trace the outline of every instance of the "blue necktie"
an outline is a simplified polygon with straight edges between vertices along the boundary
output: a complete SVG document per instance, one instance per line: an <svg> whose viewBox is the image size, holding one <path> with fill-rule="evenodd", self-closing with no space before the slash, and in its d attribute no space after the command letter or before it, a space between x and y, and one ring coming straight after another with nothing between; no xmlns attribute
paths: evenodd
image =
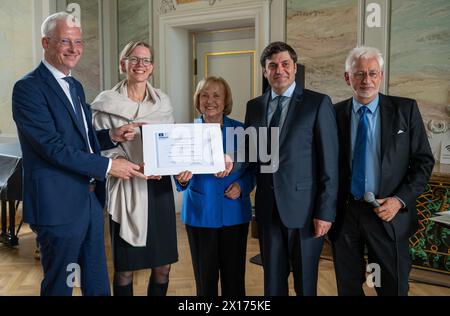
<svg viewBox="0 0 450 316"><path fill-rule="evenodd" d="M62 79L69 83L69 87L70 93L72 100L72 101L74 108L75 114L81 126L85 127L84 126L82 111L80 101L77 92L74 78L70 77L65 77Z"/></svg>
<svg viewBox="0 0 450 316"><path fill-rule="evenodd" d="M72 100L72 101L74 108L75 116L77 117L79 126L83 132L83 137L85 138L86 144L88 144L86 136L85 124L84 123L81 105L76 88L75 81L76 80L72 77L67 76L62 79L69 83L69 87L70 93Z"/></svg>
<svg viewBox="0 0 450 316"><path fill-rule="evenodd" d="M271 153L271 128L274 127L279 127L280 120L282 111L282 101L287 97L282 96L278 96L273 100L277 100L277 107L273 115L272 116L270 123L268 127L268 131L267 136L268 134L267 145L267 154Z"/></svg>
<svg viewBox="0 0 450 316"><path fill-rule="evenodd" d="M360 113L360 117L358 125L356 139L354 147L352 169L351 192L355 198L360 199L364 196L365 191L366 173L366 151L368 136L368 120L367 113L369 110L366 106L362 106L358 111Z"/></svg>

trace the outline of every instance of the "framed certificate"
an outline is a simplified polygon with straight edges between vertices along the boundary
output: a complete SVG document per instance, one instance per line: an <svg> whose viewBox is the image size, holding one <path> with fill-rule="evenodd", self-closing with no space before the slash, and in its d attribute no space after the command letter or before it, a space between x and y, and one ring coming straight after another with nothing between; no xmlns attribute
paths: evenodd
<svg viewBox="0 0 450 316"><path fill-rule="evenodd" d="M220 124L196 124L164 124L146 125L142 126L143 142L144 170L144 174L148 176L153 175L175 175L183 171L190 171L194 174L213 174L225 170L224 155Z"/></svg>

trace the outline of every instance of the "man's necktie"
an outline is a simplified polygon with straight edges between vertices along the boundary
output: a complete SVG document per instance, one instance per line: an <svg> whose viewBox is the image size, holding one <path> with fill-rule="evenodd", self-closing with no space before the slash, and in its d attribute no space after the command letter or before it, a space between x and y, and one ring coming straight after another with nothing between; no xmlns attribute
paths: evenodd
<svg viewBox="0 0 450 316"><path fill-rule="evenodd" d="M360 199L364 196L365 191L366 173L366 151L368 136L368 120L367 113L369 110L366 106L362 106L358 111L360 113L360 117L358 125L356 139L354 147L352 169L351 192L355 198Z"/></svg>
<svg viewBox="0 0 450 316"><path fill-rule="evenodd" d="M270 123L268 127L268 131L267 136L268 134L267 143L267 153L270 154L271 152L271 128L274 127L279 127L280 120L282 111L282 101L287 97L282 96L278 96L274 99L277 100L277 106L275 111L273 115L272 116Z"/></svg>
<svg viewBox="0 0 450 316"><path fill-rule="evenodd" d="M83 132L83 135L87 143L87 141L85 129L85 127L82 110L75 84L75 79L72 77L67 76L62 79L69 83L69 87L70 93L72 99L73 107L74 105L75 116L77 117L79 126Z"/></svg>
<svg viewBox="0 0 450 316"><path fill-rule="evenodd" d="M78 119L81 126L84 126L83 117L81 106L76 87L74 78L68 76L63 78L69 85L70 94L71 96L74 109L77 119Z"/></svg>

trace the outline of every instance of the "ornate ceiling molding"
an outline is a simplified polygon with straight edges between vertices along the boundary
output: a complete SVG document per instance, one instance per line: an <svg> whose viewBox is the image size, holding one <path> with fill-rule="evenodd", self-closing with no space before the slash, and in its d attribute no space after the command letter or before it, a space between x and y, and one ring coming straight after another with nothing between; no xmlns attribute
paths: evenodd
<svg viewBox="0 0 450 316"><path fill-rule="evenodd" d="M187 2L182 1L178 2L177 0L161 0L160 2L159 15L163 15L176 11L177 5L182 4L188 4L197 2L202 1L207 2L209 6L214 6L214 5L223 0L203 0L185 1Z"/></svg>
<svg viewBox="0 0 450 316"><path fill-rule="evenodd" d="M159 13L161 15L167 14L172 12L176 10L176 6L175 5L174 0L161 0L160 4Z"/></svg>

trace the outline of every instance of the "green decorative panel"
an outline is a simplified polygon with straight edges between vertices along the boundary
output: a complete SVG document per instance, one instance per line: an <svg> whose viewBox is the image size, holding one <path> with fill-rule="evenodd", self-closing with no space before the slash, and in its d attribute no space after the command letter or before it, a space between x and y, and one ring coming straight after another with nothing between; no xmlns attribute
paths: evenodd
<svg viewBox="0 0 450 316"><path fill-rule="evenodd" d="M450 183L438 181L430 181L424 193L417 199L416 208L418 212L419 222L419 227L416 233L410 239L410 252L412 257L413 267L420 268L450 274L450 227L428 220L437 212L445 211L449 210L450 202Z"/></svg>

